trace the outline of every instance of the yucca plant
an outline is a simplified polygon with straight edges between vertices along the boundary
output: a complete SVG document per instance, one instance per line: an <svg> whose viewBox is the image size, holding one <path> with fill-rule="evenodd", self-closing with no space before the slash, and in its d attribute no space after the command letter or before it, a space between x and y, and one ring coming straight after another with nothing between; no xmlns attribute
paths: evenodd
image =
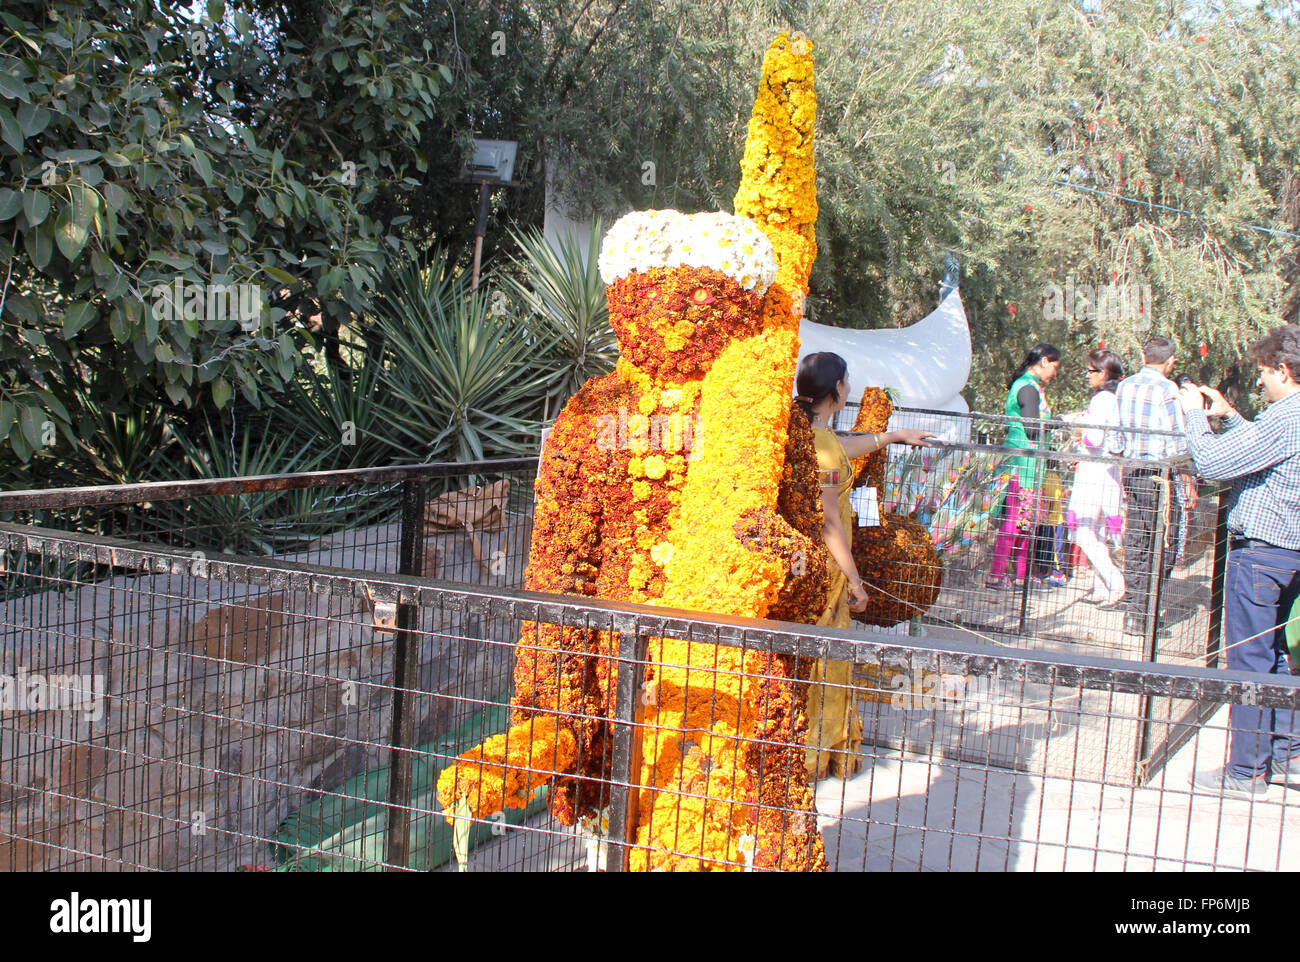
<svg viewBox="0 0 1300 962"><path fill-rule="evenodd" d="M289 384L286 391L274 401L275 418L298 436L303 446L322 455L322 468L335 469L378 466L391 462L383 414L376 403L380 364L359 353L358 367L348 368L327 364L321 372L309 367Z"/></svg>
<svg viewBox="0 0 1300 962"><path fill-rule="evenodd" d="M410 261L395 264L380 284L369 320L381 330L385 346L379 403L387 428L384 439L397 454L412 462L463 461L536 454L545 400L553 373L537 361L554 349L554 336L529 328L509 312L488 313L490 290L486 284L473 293L463 275L455 275L446 257L438 252L423 271Z"/></svg>
<svg viewBox="0 0 1300 962"><path fill-rule="evenodd" d="M551 418L589 378L613 371L619 351L609 319L605 287L598 270L599 246L605 230L599 218L593 222L586 255L574 234L563 235L553 247L538 229L511 233L520 251L513 264L522 276L506 276L505 285L529 312L525 323L544 339L554 339L554 347L540 360L553 371L544 417Z"/></svg>
<svg viewBox="0 0 1300 962"><path fill-rule="evenodd" d="M371 514L383 507L377 503L357 503L357 499L336 499L334 489L313 489L257 492L237 495L193 497L178 501L160 501L146 507L140 517L141 526L175 543L206 550L266 555L288 551L342 528L365 523L368 519L359 515L360 508ZM179 434L176 439L183 454L166 468L160 480L258 476L319 470L323 454L305 449L299 437L285 427L269 421L258 429L247 425L234 452L231 440L206 423L200 441Z"/></svg>

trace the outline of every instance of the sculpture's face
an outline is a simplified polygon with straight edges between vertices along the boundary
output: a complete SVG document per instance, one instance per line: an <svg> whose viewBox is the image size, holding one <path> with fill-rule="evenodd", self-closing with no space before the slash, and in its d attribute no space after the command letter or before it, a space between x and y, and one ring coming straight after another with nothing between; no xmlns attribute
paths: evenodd
<svg viewBox="0 0 1300 962"><path fill-rule="evenodd" d="M601 275L606 282L610 316L623 356L645 372L674 382L703 374L731 340L756 332L761 324L763 296L775 275L775 260L768 238L748 219L722 213L683 215L675 211L645 211L627 215L613 226L605 239L600 258Z"/></svg>
<svg viewBox="0 0 1300 962"><path fill-rule="evenodd" d="M610 317L623 356L645 372L674 382L705 373L728 343L757 331L762 321L762 295L743 288L732 278L708 268L682 267L657 267L620 278L607 287Z"/></svg>

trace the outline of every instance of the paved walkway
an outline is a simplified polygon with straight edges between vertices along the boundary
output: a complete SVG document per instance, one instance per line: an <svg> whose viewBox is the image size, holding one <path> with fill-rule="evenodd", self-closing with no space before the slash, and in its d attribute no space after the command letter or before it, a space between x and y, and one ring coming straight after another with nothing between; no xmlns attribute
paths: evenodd
<svg viewBox="0 0 1300 962"><path fill-rule="evenodd" d="M1294 870L1300 867L1300 790L1271 786L1267 795L1249 801L1190 794L1187 774L1220 768L1226 753L1226 706L1179 752L1149 787L1135 789L1038 776L970 764L884 751L852 780L827 779L818 784L817 804L832 871L980 871Z"/></svg>

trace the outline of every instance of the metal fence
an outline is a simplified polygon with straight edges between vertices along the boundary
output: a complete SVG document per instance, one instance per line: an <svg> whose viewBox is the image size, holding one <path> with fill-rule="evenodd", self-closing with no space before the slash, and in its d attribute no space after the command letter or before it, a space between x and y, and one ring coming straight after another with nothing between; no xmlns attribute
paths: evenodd
<svg viewBox="0 0 1300 962"><path fill-rule="evenodd" d="M0 720L0 756L17 761L0 780L0 867L284 868L433 867L450 865L452 832L429 792L450 758L505 729L520 627L527 620L617 625L625 638L660 637L662 613L519 594L531 532L533 459L472 465L436 465L156 485L0 494L4 557L3 674L10 678L104 680L100 715L29 704ZM948 771L963 794L971 772L984 779L996 811L1021 790L1040 799L1037 824L1027 837L1014 818L990 837L1010 868L1026 864L1008 853L1056 851L1043 833L1074 809L1046 817L1042 795L1050 782L1110 804L1154 789L1161 809L1171 773L1225 727L1217 714L1236 696L1202 669L1215 663L1224 554L1216 493L1207 489L1183 528L1181 561L1141 597L1142 630L1125 634L1125 614L1084 604L1086 574L1077 562L1067 566L1064 586L1032 577L1040 540L1067 495L1039 496L1037 522L1023 540L1030 574L1012 590L986 588L989 559L1003 525L1007 448L951 441L938 450L893 450L877 501L937 542L928 572L898 567L876 593L907 593L907 578L938 584L933 606L905 627L829 634L795 626L746 628L739 644L768 658L805 658L826 641L855 664L851 696L861 713L872 787L888 769L913 793L916 772ZM875 787L862 799L860 778L819 784L816 804L836 866L878 867L865 833L897 828L888 865L908 868L912 843L947 834L950 866L987 867L984 855L969 864L953 854L966 804L954 798L949 827L911 824L899 799L891 821L871 815ZM473 866L583 866L595 842L547 820L540 797L496 820L479 820ZM427 509L448 491L509 480L499 524L473 533L430 524ZM1149 576L1179 552L1171 496L1154 501ZM673 621L709 645L732 645L723 619ZM1055 469L1068 492L1077 454L1033 452L1042 479ZM1138 662L1118 688L1105 654ZM615 733L630 717L611 705L599 723ZM610 757L605 782L620 791L631 782ZM1099 833L1094 856L1139 851L1102 842ZM1187 849L1182 864L1222 864ZM630 651L618 663L645 665L646 652ZM979 510L956 517L973 492ZM1154 488L1177 466L1159 465ZM1151 865L1179 864L1153 851Z"/></svg>
<svg viewBox="0 0 1300 962"><path fill-rule="evenodd" d="M3 610L5 673L24 672L27 703L6 714L0 727L0 867L11 869L471 870L620 868L636 857L637 817L646 797L722 813L722 830L758 840L743 856L700 864L696 834L661 835L640 857L672 868L790 868L772 819L792 833L814 816L831 869L1278 869L1297 866L1298 797L1279 784L1248 800L1191 793L1186 778L1226 763L1228 705L1300 710L1300 681L1193 667L1130 663L1088 655L713 617L294 562L222 555L197 568L190 553L86 534L4 524L0 542L5 551L117 571L111 580L75 582L44 576L45 590ZM477 818L459 838L433 793L438 774L459 755L506 729L517 638L525 620L613 633L616 674L606 712L560 719L576 730L589 723L601 731L597 780L607 796L609 830L602 836L560 825L544 808L551 781L573 773L543 756L523 766L540 783L519 808ZM861 773L816 783L816 816L793 801L800 780L771 760L803 752L798 740L760 739L732 724L738 705L717 697L703 726L674 723L642 695L647 671L664 680L671 669L658 639L687 640L694 687L723 690L718 652L742 651L747 692L790 680L809 657L906 668L909 685L880 690L852 682L869 728L891 730L899 745L863 749ZM1133 787L1087 771L1082 732L1099 724L1110 738L1169 742L1179 724L1186 729L1179 751L1146 786ZM701 756L707 780L646 782L645 772L660 769L655 751ZM1189 726L1152 707L1175 702L1201 706L1208 721ZM939 731L946 731L957 751L939 749Z"/></svg>

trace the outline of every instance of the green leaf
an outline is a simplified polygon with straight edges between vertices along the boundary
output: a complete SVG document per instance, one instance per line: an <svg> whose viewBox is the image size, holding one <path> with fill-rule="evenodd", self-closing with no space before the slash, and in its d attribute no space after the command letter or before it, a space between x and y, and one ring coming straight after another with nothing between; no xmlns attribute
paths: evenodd
<svg viewBox="0 0 1300 962"><path fill-rule="evenodd" d="M100 159L102 155L100 151L85 149L70 149L59 152L55 158L61 163L80 163L92 161Z"/></svg>
<svg viewBox="0 0 1300 962"><path fill-rule="evenodd" d="M211 387L213 400L218 409L222 409L229 400L232 393L232 389L229 383L222 377L217 377L211 383Z"/></svg>
<svg viewBox="0 0 1300 962"><path fill-rule="evenodd" d="M127 193L119 186L116 183L110 182L105 184L102 191L105 202L111 212L116 212L122 210L128 199Z"/></svg>
<svg viewBox="0 0 1300 962"><path fill-rule="evenodd" d="M451 83L453 79L453 75L449 67L444 64L440 64L437 69L446 83Z"/></svg>
<svg viewBox="0 0 1300 962"><path fill-rule="evenodd" d="M44 191L36 189L22 191L23 210L31 227L35 227L43 222L49 214L51 207L49 197Z"/></svg>
<svg viewBox="0 0 1300 962"><path fill-rule="evenodd" d="M83 301L78 301L71 304L64 313L62 322L63 332L65 339L71 339L82 329L95 320L96 314L91 304Z"/></svg>
<svg viewBox="0 0 1300 962"><path fill-rule="evenodd" d="M268 266L264 268L265 272L275 279L287 285L293 285L297 283L298 279L288 272L280 268Z"/></svg>
<svg viewBox="0 0 1300 962"><path fill-rule="evenodd" d="M192 161L201 178L207 186L211 186L213 177L213 173L210 161L205 153L201 151L195 150L192 155Z"/></svg>
<svg viewBox="0 0 1300 962"><path fill-rule="evenodd" d="M5 307L7 312L29 325L35 326L38 321L38 314L30 298L20 294L10 294L5 300Z"/></svg>
<svg viewBox="0 0 1300 962"><path fill-rule="evenodd" d="M335 70L341 73L346 70L348 63L348 59L346 53L342 51L335 51L331 57L331 61Z"/></svg>
<svg viewBox="0 0 1300 962"><path fill-rule="evenodd" d="M44 270L49 263L53 252L53 242L49 232L41 229L29 230L25 235L24 241L27 252L34 266L39 270Z"/></svg>
<svg viewBox="0 0 1300 962"><path fill-rule="evenodd" d="M0 96L25 102L30 102L28 94L28 85L10 74L0 71Z"/></svg>
<svg viewBox="0 0 1300 962"><path fill-rule="evenodd" d="M0 188L0 220L10 220L22 209L22 195L8 188Z"/></svg>
<svg viewBox="0 0 1300 962"><path fill-rule="evenodd" d="M0 137L18 153L22 155L25 141L20 125L10 110L0 103Z"/></svg>
<svg viewBox="0 0 1300 962"><path fill-rule="evenodd" d="M115 308L109 318L109 325L110 331L115 341L120 344L127 342L131 337L129 322L120 308Z"/></svg>
<svg viewBox="0 0 1300 962"><path fill-rule="evenodd" d="M169 381L164 383L164 389L168 396L174 404L183 404L188 406L190 400L188 391L181 385L175 382Z"/></svg>
<svg viewBox="0 0 1300 962"><path fill-rule="evenodd" d="M31 406L24 406L19 419L23 436L33 450L41 447L41 424L38 419L41 413L38 408Z"/></svg>
<svg viewBox="0 0 1300 962"><path fill-rule="evenodd" d="M33 452L32 448L23 436L21 432L14 432L9 439L15 453L21 461L25 463L29 461Z"/></svg>
<svg viewBox="0 0 1300 962"><path fill-rule="evenodd" d="M39 107L29 104L21 104L16 113L16 117L24 135L28 137L36 136L48 126L51 118L51 112Z"/></svg>
<svg viewBox="0 0 1300 962"><path fill-rule="evenodd" d="M78 168L78 174L82 182L88 187L93 187L97 186L104 181L104 174L102 168L97 164L84 164Z"/></svg>
<svg viewBox="0 0 1300 962"><path fill-rule="evenodd" d="M74 200L67 205L57 221L55 232L55 241L60 251L68 261L74 261L85 246L89 236L88 222L93 216L93 210L87 205Z"/></svg>

